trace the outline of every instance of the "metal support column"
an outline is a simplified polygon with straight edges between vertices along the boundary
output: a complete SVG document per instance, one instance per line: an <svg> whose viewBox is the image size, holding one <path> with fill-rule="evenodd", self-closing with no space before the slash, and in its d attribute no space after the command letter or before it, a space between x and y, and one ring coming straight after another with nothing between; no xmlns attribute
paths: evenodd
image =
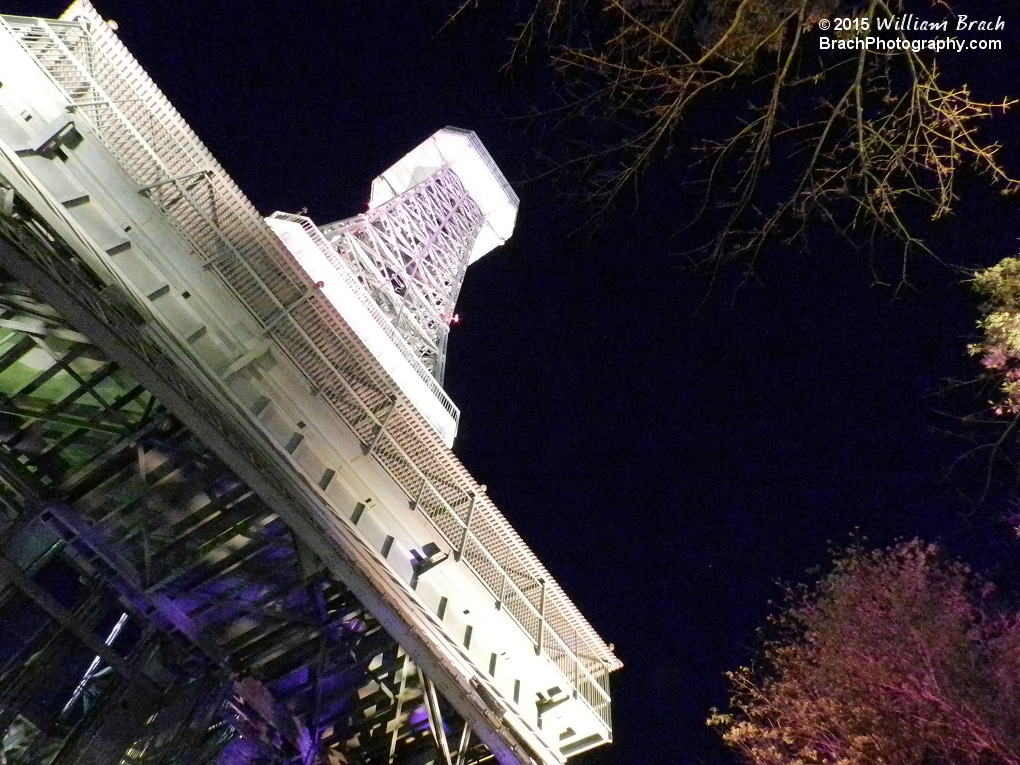
<svg viewBox="0 0 1020 765"><path fill-rule="evenodd" d="M476 504L476 495L474 491L469 493L470 500L465 524L459 545L454 557L458 562L462 559L466 546Z"/></svg>
<svg viewBox="0 0 1020 765"><path fill-rule="evenodd" d="M453 765L451 755L446 737L435 686L419 669L419 677L424 691L426 712L438 748L443 757L444 765Z"/></svg>
<svg viewBox="0 0 1020 765"><path fill-rule="evenodd" d="M546 583L544 579L538 579L541 588L539 614L539 618L538 633L535 650L536 655L541 655L543 648L544 635L546 619L545 615L546 609Z"/></svg>

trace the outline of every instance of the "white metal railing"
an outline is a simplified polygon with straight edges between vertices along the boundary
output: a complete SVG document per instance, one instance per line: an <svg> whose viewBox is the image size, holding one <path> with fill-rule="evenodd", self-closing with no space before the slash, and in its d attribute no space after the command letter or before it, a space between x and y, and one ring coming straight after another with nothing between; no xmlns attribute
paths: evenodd
<svg viewBox="0 0 1020 765"><path fill-rule="evenodd" d="M381 408L394 400L393 385L353 333L315 291L314 286L229 177L91 7L82 5L91 16L87 30L82 24L9 17L0 21L36 58L68 99L68 108L83 116L135 184L152 189L148 194L192 246L203 263L213 271L272 336L364 443L375 442L374 456L455 550L461 546L465 563L591 707L611 730L608 672L622 666L475 481L419 414L403 407L392 417L380 418ZM61 41L61 34L89 47L89 68ZM465 498L476 494L474 515L462 513Z"/></svg>

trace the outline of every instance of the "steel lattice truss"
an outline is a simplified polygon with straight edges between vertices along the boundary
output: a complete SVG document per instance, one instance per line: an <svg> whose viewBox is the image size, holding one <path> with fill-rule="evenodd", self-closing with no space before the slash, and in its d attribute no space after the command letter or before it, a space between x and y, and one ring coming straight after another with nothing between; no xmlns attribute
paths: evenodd
<svg viewBox="0 0 1020 765"><path fill-rule="evenodd" d="M484 221L484 216L455 173L447 166L392 200L363 215L326 226L322 230L328 241L340 253L386 315L438 381L443 380L448 332L473 245Z"/></svg>
<svg viewBox="0 0 1020 765"><path fill-rule="evenodd" d="M168 412L155 397L27 289L0 272L0 760L10 765L209 764L299 763L306 765L446 762L464 765L490 757L397 643L309 550L300 544L281 518ZM116 641L103 640L121 613L127 626Z"/></svg>

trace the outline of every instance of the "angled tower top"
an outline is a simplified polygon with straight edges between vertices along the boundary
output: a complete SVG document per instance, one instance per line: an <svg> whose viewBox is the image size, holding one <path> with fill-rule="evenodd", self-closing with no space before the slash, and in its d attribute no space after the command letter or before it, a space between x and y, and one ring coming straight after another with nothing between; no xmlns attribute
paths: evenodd
<svg viewBox="0 0 1020 765"><path fill-rule="evenodd" d="M373 181L369 209L374 210L417 185L447 168L454 172L484 216L484 225L478 234L471 252L469 263L473 263L496 247L506 242L513 233L519 201L516 195L475 132L451 127L447 127L437 132L385 171Z"/></svg>

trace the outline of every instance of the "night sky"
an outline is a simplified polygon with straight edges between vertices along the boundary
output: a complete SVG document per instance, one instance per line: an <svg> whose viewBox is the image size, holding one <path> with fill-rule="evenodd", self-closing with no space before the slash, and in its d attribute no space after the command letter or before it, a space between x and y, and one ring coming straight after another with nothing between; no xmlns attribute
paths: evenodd
<svg viewBox="0 0 1020 765"><path fill-rule="evenodd" d="M496 2L443 29L456 2L310 0L302 3L94 0L142 64L262 213L305 208L320 225L363 211L373 176L446 124L475 130L522 198L517 230L511 242L470 267L450 343L446 388L463 411L456 452L626 665L614 678L615 744L577 758L580 764L727 762L730 757L703 724L710 707L726 704L722 672L749 660L778 580L797 581L829 559L830 540L844 543L855 528L874 545L916 535L937 541L1001 581L1020 569L1008 524L1009 490L1000 474L979 504L985 462L975 457L950 470L967 447L957 418L982 408L979 386L953 387L946 380L971 380L979 371L964 349L975 337L978 301L961 282L965 274L928 256L911 260L908 285L896 285L900 254L895 243L860 252L820 228L810 234L811 251L775 244L761 253L752 272L738 262L711 276L690 267L687 224L697 201L683 181L693 178L691 144L713 117L702 114L634 194L619 198L596 227L588 223L593 211L569 194L570 178L543 176L548 166L538 155L561 153L570 134L533 127L522 116L555 103L555 77L538 49L507 71L513 12ZM958 214L923 231L944 262L979 267L1016 253L1020 224L1016 201L987 193L979 179L963 177ZM1005 17L1004 52L958 55L948 68L991 97L1020 92L1020 5L990 1L971 5L973 15ZM55 16L65 4L51 0L4 0L3 12ZM990 128L1008 142L1020 126L1012 112ZM1020 174L1020 148L1003 153Z"/></svg>

